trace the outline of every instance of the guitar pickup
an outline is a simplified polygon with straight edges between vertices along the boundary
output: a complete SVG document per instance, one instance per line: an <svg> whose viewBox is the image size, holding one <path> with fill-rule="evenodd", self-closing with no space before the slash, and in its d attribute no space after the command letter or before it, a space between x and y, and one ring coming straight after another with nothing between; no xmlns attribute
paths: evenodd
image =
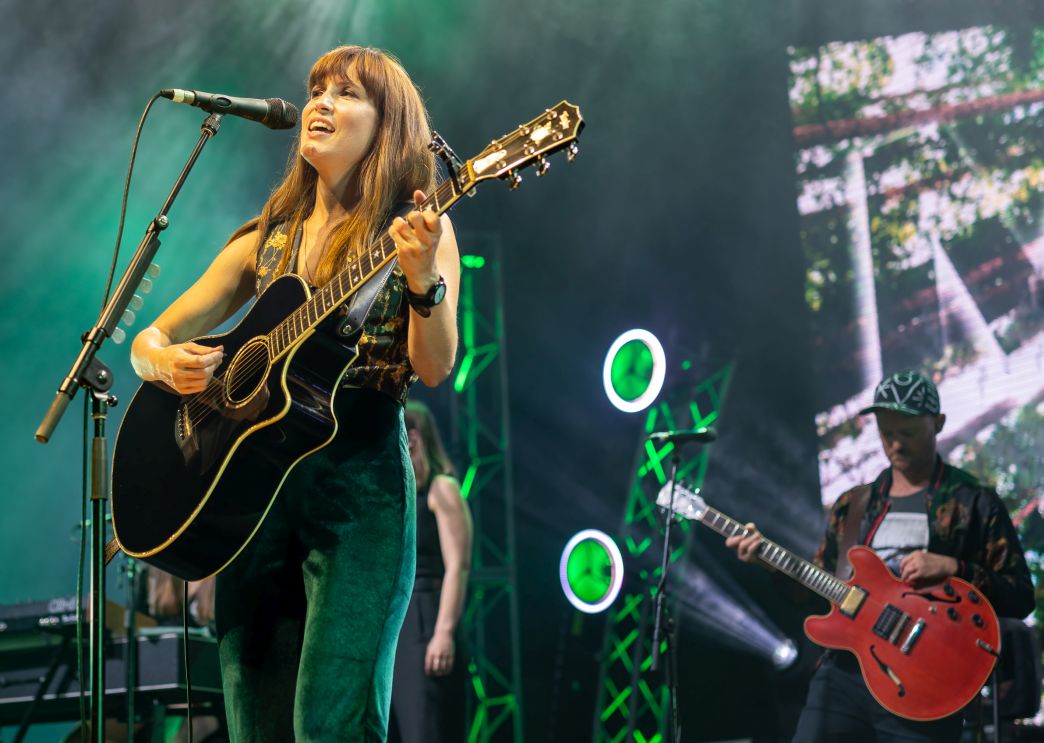
<svg viewBox="0 0 1044 743"><path fill-rule="evenodd" d="M853 586L848 589L841 601L838 602L838 610L847 617L853 618L859 610L863 603L866 597L866 593L863 589Z"/></svg>
<svg viewBox="0 0 1044 743"><path fill-rule="evenodd" d="M919 619L914 625L900 649L903 654L909 654L924 629L925 623L925 619Z"/></svg>
<svg viewBox="0 0 1044 743"><path fill-rule="evenodd" d="M873 626L873 632L883 639L891 641L894 632L901 622L902 619L907 616L903 611L893 605L889 604L884 607Z"/></svg>

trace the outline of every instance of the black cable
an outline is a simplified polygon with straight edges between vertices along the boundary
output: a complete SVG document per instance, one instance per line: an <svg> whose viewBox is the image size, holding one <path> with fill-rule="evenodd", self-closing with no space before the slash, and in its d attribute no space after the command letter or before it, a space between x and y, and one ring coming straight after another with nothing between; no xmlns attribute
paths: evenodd
<svg viewBox="0 0 1044 743"><path fill-rule="evenodd" d="M188 624L189 608L189 594L188 581L183 581L183 649L186 685L186 722L188 729L188 743L193 743L193 727L191 681L191 675L189 653L189 628Z"/></svg>
<svg viewBox="0 0 1044 743"><path fill-rule="evenodd" d="M102 302L103 311L109 299L109 294L118 263L118 259L125 222L129 190L137 150L144 124L153 104L161 97L157 92L147 104L139 121L134 140L125 181L121 205L121 209L113 258Z"/></svg>

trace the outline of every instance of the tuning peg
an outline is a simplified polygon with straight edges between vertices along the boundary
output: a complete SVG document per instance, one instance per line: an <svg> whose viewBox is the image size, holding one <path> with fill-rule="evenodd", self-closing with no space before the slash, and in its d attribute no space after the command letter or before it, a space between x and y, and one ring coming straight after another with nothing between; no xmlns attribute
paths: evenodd
<svg viewBox="0 0 1044 743"><path fill-rule="evenodd" d="M548 171L550 167L550 163L545 157L541 156L538 160L537 168L535 172L538 177L542 176Z"/></svg>
<svg viewBox="0 0 1044 743"><path fill-rule="evenodd" d="M125 331L121 328L117 327L112 331L111 338L115 344L121 344L125 341L126 337Z"/></svg>
<svg viewBox="0 0 1044 743"><path fill-rule="evenodd" d="M151 263L146 271L146 275L152 278L156 278L161 274L161 269L159 265L155 263Z"/></svg>
<svg viewBox="0 0 1044 743"><path fill-rule="evenodd" d="M132 310L128 309L123 313L121 320L125 325L129 327L133 325L136 319L136 315Z"/></svg>
<svg viewBox="0 0 1044 743"><path fill-rule="evenodd" d="M522 177L517 170L514 170L509 173L508 178L508 183L511 190L517 189L520 185L522 181Z"/></svg>
<svg viewBox="0 0 1044 743"><path fill-rule="evenodd" d="M139 290L141 294L148 294L151 290L153 285L151 280L148 278L143 278L139 286Z"/></svg>
<svg viewBox="0 0 1044 743"><path fill-rule="evenodd" d="M139 311L143 307L144 303L143 298L139 295L135 293L132 298L128 304L129 309L136 311Z"/></svg>
<svg viewBox="0 0 1044 743"><path fill-rule="evenodd" d="M567 158L570 163L575 159L579 152L579 149L575 142L570 144L567 148Z"/></svg>

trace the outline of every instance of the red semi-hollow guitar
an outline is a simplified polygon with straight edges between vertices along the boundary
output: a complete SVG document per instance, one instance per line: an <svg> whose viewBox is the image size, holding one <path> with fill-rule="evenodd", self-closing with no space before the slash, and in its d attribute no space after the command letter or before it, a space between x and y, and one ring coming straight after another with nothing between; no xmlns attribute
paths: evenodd
<svg viewBox="0 0 1044 743"><path fill-rule="evenodd" d="M995 612L984 596L971 583L952 577L930 587L914 588L896 578L871 548L856 546L847 553L854 572L847 582L763 538L757 557L831 602L829 614L809 617L803 622L807 636L820 646L852 652L857 658L863 678L875 699L892 713L911 720L926 721L949 716L969 703L988 679L1000 651L999 625ZM675 488L673 509L679 516L698 521L727 537L748 534L745 526L710 507L696 493L680 485ZM670 485L661 489L656 503L663 508L671 508Z"/></svg>

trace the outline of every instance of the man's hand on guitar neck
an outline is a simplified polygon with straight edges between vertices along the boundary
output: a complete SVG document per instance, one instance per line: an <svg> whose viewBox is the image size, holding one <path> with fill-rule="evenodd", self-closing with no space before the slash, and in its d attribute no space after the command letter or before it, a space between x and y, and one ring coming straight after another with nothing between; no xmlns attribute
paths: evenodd
<svg viewBox="0 0 1044 743"><path fill-rule="evenodd" d="M909 554L900 561L900 579L916 588L938 583L948 577L956 575L958 570L958 561L952 557L928 552L923 549Z"/></svg>
<svg viewBox="0 0 1044 743"><path fill-rule="evenodd" d="M748 522L745 526L746 534L728 537L725 542L725 546L735 550L739 559L744 562L759 564L771 572L775 572L775 568L758 558L758 550L762 541L762 536L753 522Z"/></svg>

